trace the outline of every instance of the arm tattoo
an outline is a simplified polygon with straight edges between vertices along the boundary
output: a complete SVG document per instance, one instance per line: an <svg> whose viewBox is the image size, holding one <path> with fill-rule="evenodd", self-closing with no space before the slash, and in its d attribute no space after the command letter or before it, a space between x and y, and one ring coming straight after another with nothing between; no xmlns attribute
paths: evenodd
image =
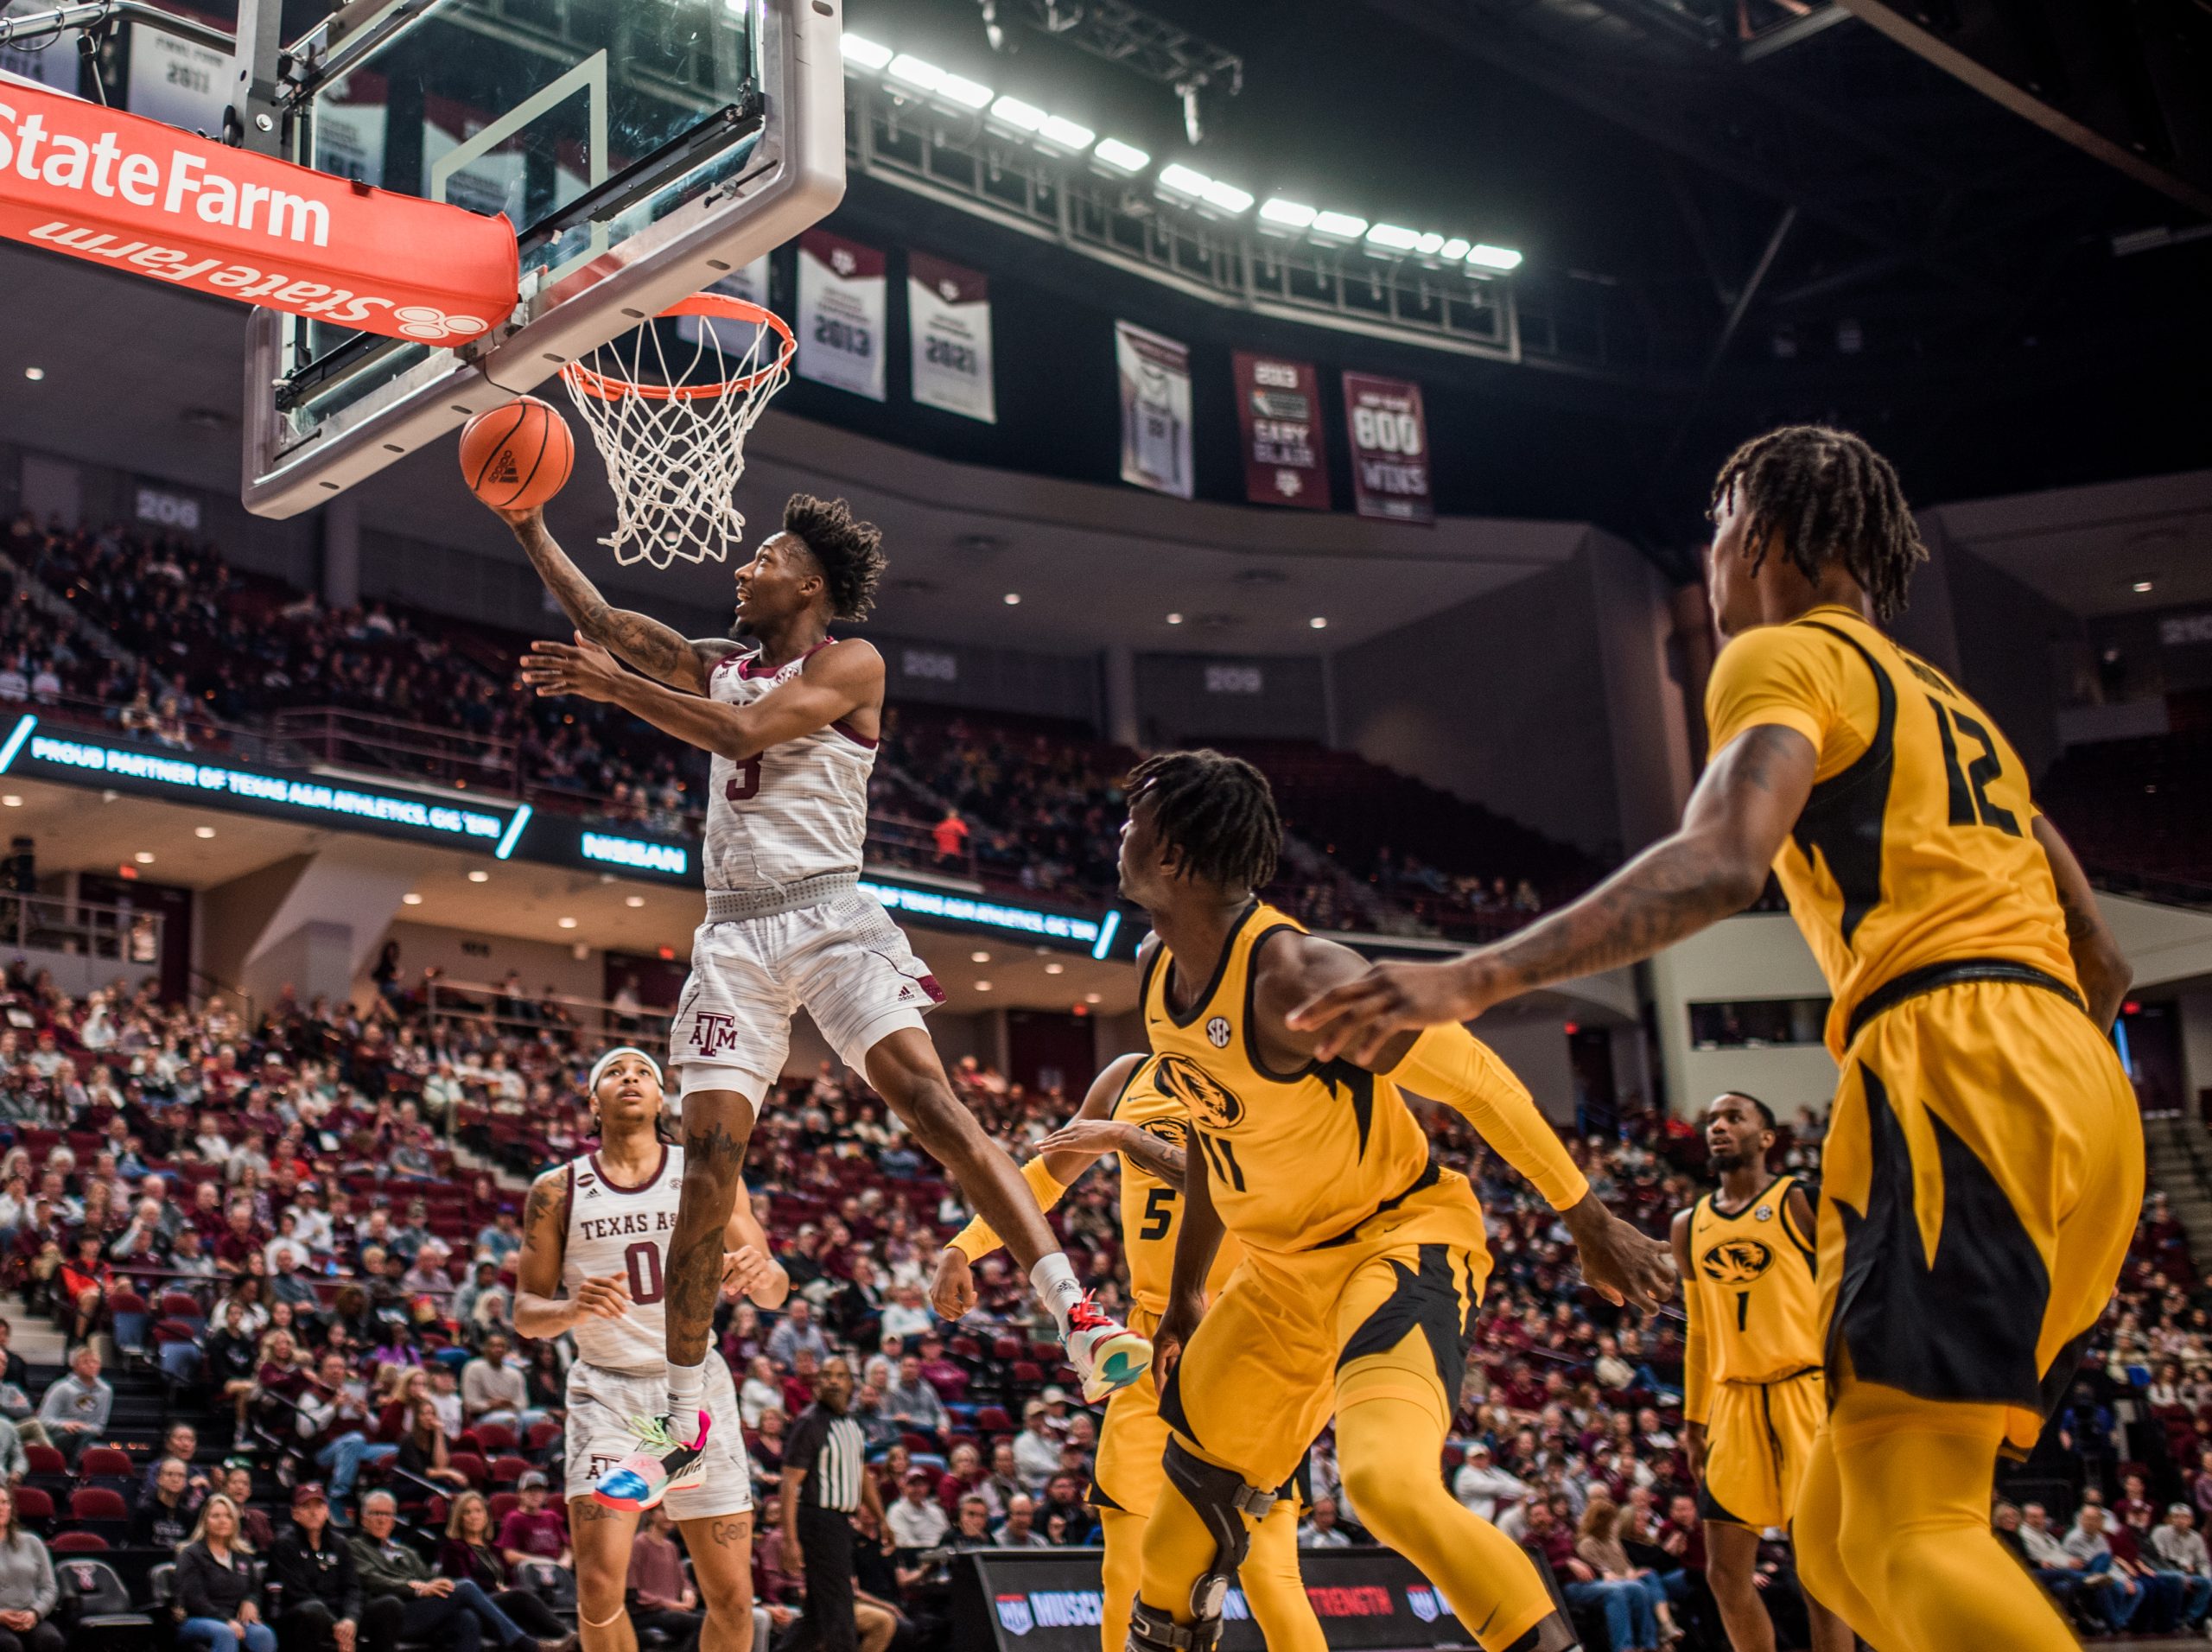
<svg viewBox="0 0 2212 1652"><path fill-rule="evenodd" d="M1179 1191L1183 1188L1185 1171L1185 1149L1171 1146L1147 1131L1140 1129L1135 1132L1135 1139L1121 1149L1123 1156L1150 1173Z"/></svg>
<svg viewBox="0 0 2212 1652"><path fill-rule="evenodd" d="M541 531L526 535L522 541L530 560L572 623L586 638L609 649L638 670L661 681L688 687L697 673L697 658L690 642L670 627L636 612L613 607L548 535Z"/></svg>

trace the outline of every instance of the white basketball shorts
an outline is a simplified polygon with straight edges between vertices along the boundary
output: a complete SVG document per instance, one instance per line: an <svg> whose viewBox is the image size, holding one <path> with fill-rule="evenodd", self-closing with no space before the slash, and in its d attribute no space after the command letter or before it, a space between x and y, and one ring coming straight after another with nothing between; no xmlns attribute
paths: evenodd
<svg viewBox="0 0 2212 1652"><path fill-rule="evenodd" d="M843 1062L861 1072L868 1051L893 1031L923 1026L922 1014L944 1000L945 994L874 895L856 889L830 900L783 913L701 925L695 934L691 970L671 1030L670 1058L680 1081L679 1095L716 1089L742 1092L756 1109L784 1070L791 1017L803 1007Z"/></svg>
<svg viewBox="0 0 2212 1652"><path fill-rule="evenodd" d="M668 1388L665 1373L635 1374L613 1371L579 1361L571 1365L567 1376L565 1496L588 1496L596 1476L639 1448L632 1417L657 1417L667 1410ZM747 1513L753 1508L749 1465L743 1440L742 1420L733 1381L725 1363L711 1350L707 1362L706 1403L712 1420L699 1484L666 1493L664 1505L677 1522Z"/></svg>

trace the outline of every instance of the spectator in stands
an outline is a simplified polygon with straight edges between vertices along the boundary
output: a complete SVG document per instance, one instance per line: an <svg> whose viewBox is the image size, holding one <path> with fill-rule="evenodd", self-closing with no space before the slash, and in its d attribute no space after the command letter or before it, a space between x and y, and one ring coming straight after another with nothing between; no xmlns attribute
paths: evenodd
<svg viewBox="0 0 2212 1652"><path fill-rule="evenodd" d="M548 1482L545 1474L534 1470L524 1473L517 1483L518 1503L501 1522L497 1541L502 1557L512 1569L536 1563L548 1563L567 1568L571 1563L566 1512L548 1506Z"/></svg>
<svg viewBox="0 0 2212 1652"><path fill-rule="evenodd" d="M112 1388L101 1377L101 1358L97 1348L88 1342L79 1344L70 1356L70 1370L51 1384L41 1403L37 1419L49 1440L61 1449L73 1467L86 1446L100 1442L107 1429L114 1398Z"/></svg>
<svg viewBox="0 0 2212 1652"><path fill-rule="evenodd" d="M575 1635L537 1642L493 1603L475 1582L433 1576L416 1549L397 1534L397 1504L391 1494L378 1490L362 1499L360 1531L349 1544L365 1598L361 1626L368 1652L395 1652L399 1641L437 1641L449 1652L474 1652L483 1641L515 1652L576 1652Z"/></svg>
<svg viewBox="0 0 2212 1652"><path fill-rule="evenodd" d="M0 1488L0 1652L64 1652L65 1636L51 1619L59 1601L59 1590L45 1543L19 1526L13 1490Z"/></svg>
<svg viewBox="0 0 2212 1652"><path fill-rule="evenodd" d="M466 1476L451 1466L447 1441L435 1400L424 1392L406 1405L408 1422L398 1445L395 1463L398 1471L434 1484L461 1489L468 1484Z"/></svg>
<svg viewBox="0 0 2212 1652"><path fill-rule="evenodd" d="M1052 1546L1046 1536L1035 1528L1036 1503L1027 1495L1017 1495L1007 1505L1005 1516L995 1534L995 1546L1005 1548L1045 1548ZM963 1506L971 1502L983 1508L986 1519L988 1515L988 1507L980 1492L972 1492L963 1497Z"/></svg>
<svg viewBox="0 0 2212 1652"><path fill-rule="evenodd" d="M2150 1535L2150 1547L2158 1565L2166 1572L2184 1579L2184 1596L2180 1615L2180 1627L2192 1632L2200 1631L2212 1606L2212 1560L2202 1534L2196 1530L2194 1511L2188 1503L2176 1503L2168 1507L2164 1522Z"/></svg>
<svg viewBox="0 0 2212 1652"><path fill-rule="evenodd" d="M465 1490L454 1499L437 1554L436 1571L441 1577L474 1583L506 1615L535 1636L556 1638L563 1633L563 1623L542 1598L530 1590L515 1587L512 1571L496 1542L488 1503L481 1493Z"/></svg>
<svg viewBox="0 0 2212 1652"><path fill-rule="evenodd" d="M1064 1472L1057 1474L1046 1484L1041 1512L1047 1521L1056 1516L1065 1522L1067 1544L1081 1547L1091 1541L1099 1523L1090 1506L1082 1501L1079 1490L1081 1483L1073 1474Z"/></svg>
<svg viewBox="0 0 2212 1652"><path fill-rule="evenodd" d="M330 1509L321 1485L309 1481L294 1488L291 1527L276 1540L270 1560L270 1580L282 1586L282 1607L273 1624L282 1652L321 1652L330 1647L337 1652L353 1652L365 1599L350 1548L330 1528Z"/></svg>
<svg viewBox="0 0 2212 1652"><path fill-rule="evenodd" d="M886 1336L896 1336L903 1340L918 1337L931 1329L935 1322L919 1287L910 1284L894 1288L892 1304L881 1311L880 1331Z"/></svg>
<svg viewBox="0 0 2212 1652"><path fill-rule="evenodd" d="M176 1552L188 1539L194 1525L196 1506L189 1493L189 1471L186 1461L172 1456L163 1458L149 1471L152 1483L143 1490L132 1518L130 1541L133 1546Z"/></svg>
<svg viewBox="0 0 2212 1652"><path fill-rule="evenodd" d="M900 1496L887 1508L884 1521L887 1537L894 1550L918 1551L935 1547L944 1539L949 1525L944 1509L933 1493L935 1476L926 1468L917 1466L907 1471Z"/></svg>
<svg viewBox="0 0 2212 1652"><path fill-rule="evenodd" d="M486 1423L505 1424L522 1433L543 1418L543 1413L529 1407L527 1379L524 1369L507 1361L511 1344L504 1333L495 1332L485 1337L481 1353L464 1366L460 1384L464 1414L470 1426Z"/></svg>
<svg viewBox="0 0 2212 1652"><path fill-rule="evenodd" d="M251 1467L242 1461L233 1460L226 1464L220 1474L220 1489L239 1511L244 1544L257 1554L273 1553L275 1536L269 1516L252 1505L253 1487Z"/></svg>
<svg viewBox="0 0 2212 1652"><path fill-rule="evenodd" d="M1333 1548L1348 1547L1351 1541L1338 1523L1338 1507L1334 1497L1322 1496L1314 1501L1306 1521L1300 1526L1297 1540L1299 1547L1313 1548Z"/></svg>
<svg viewBox="0 0 2212 1652"><path fill-rule="evenodd" d="M1023 1408L1024 1426L1014 1440L1014 1452L1016 1470L1026 1489L1033 1493L1040 1491L1062 1467L1060 1442L1050 1430L1047 1408L1042 1398L1031 1398Z"/></svg>
<svg viewBox="0 0 2212 1652"><path fill-rule="evenodd" d="M883 1409L905 1429L941 1439L948 1424L948 1414L938 1390L922 1376L919 1356L909 1354L899 1359L898 1381L883 1395Z"/></svg>
<svg viewBox="0 0 2212 1652"><path fill-rule="evenodd" d="M319 1364L316 1382L301 1395L296 1429L318 1466L330 1472L330 1495L341 1507L349 1497L363 1462L385 1462L397 1454L397 1446L369 1440L368 1433L374 1426L363 1384L353 1377L343 1352L326 1352Z"/></svg>
<svg viewBox="0 0 2212 1652"><path fill-rule="evenodd" d="M2096 1504L2086 1503L2077 1512L2075 1523L2061 1545L2082 1575L2082 1597L2106 1627L2116 1633L2126 1628L2144 1604L2144 1592L2139 1583L2117 1565L2104 1528L2105 1510Z"/></svg>
<svg viewBox="0 0 2212 1652"><path fill-rule="evenodd" d="M696 1592L685 1576L682 1553L670 1534L674 1523L664 1504L650 1511L633 1537L626 1586L636 1604L629 1610L632 1628L640 1634L658 1630L666 1639L667 1652L693 1652L704 1619Z"/></svg>
<svg viewBox="0 0 2212 1652"><path fill-rule="evenodd" d="M1608 1497L1594 1495L1589 1498L1579 1524L1575 1548L1576 1557L1595 1572L1601 1581L1629 1581L1643 1589L1659 1637L1669 1642L1681 1636L1674 1624L1664 1586L1654 1572L1633 1566L1619 1537L1623 1509ZM1659 1642L1656 1640L1640 1643L1655 1649Z"/></svg>
<svg viewBox="0 0 2212 1652"><path fill-rule="evenodd" d="M2185 1606L2195 1592L2189 1579L2158 1565L2151 1545L2150 1509L2139 1499L2130 1500L2125 1514L2115 1519L2107 1515L2107 1536L2113 1554L2115 1572L2123 1572L2142 1590L2141 1600L2133 1625L2145 1634L2170 1632L2180 1626Z"/></svg>
<svg viewBox="0 0 2212 1652"><path fill-rule="evenodd" d="M251 1556L242 1547L239 1510L226 1495L214 1494L203 1506L190 1541L178 1554L175 1595L184 1617L176 1634L180 1647L206 1647L213 1652L276 1652L276 1635L262 1619L260 1595Z"/></svg>
<svg viewBox="0 0 2212 1652"><path fill-rule="evenodd" d="M1465 1460L1453 1479L1453 1494L1459 1501L1478 1516L1495 1524L1502 1509L1516 1503L1529 1494L1529 1487L1520 1478L1496 1466L1490 1445L1477 1439L1466 1446Z"/></svg>
<svg viewBox="0 0 2212 1652"><path fill-rule="evenodd" d="M810 1304L805 1298L795 1295L786 1302L784 1316L770 1336L767 1351L772 1363L796 1369L802 1353L810 1356L817 1363L825 1360L831 1351L821 1328L813 1323Z"/></svg>
<svg viewBox="0 0 2212 1652"><path fill-rule="evenodd" d="M949 808L932 830L931 834L938 866L957 867L964 864L966 846L971 830L957 809Z"/></svg>
<svg viewBox="0 0 2212 1652"><path fill-rule="evenodd" d="M3 1416L0 1416L0 1485L12 1487L20 1484L28 1471L28 1461L20 1434L15 1423Z"/></svg>
<svg viewBox="0 0 2212 1652"><path fill-rule="evenodd" d="M1527 1528L1522 1546L1548 1565L1571 1607L1596 1609L1603 1614L1614 1652L1646 1652L1657 1645L1657 1627L1650 1611L1648 1596L1640 1585L1623 1579L1605 1580L1575 1553L1575 1536L1560 1520L1558 1508L1551 1498L1531 1497L1525 1504Z"/></svg>

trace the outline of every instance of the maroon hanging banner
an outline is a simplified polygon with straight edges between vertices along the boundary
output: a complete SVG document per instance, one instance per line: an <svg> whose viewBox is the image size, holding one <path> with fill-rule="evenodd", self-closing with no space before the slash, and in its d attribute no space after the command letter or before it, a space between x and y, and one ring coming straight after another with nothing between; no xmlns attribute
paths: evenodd
<svg viewBox="0 0 2212 1652"><path fill-rule="evenodd" d="M1360 516L1427 524L1435 519L1421 392L1418 384L1348 372L1343 375L1347 421L1352 452L1357 509Z"/></svg>
<svg viewBox="0 0 2212 1652"><path fill-rule="evenodd" d="M1250 502L1327 511L1331 502L1315 369L1308 363L1241 351L1235 353L1234 361L1248 499Z"/></svg>

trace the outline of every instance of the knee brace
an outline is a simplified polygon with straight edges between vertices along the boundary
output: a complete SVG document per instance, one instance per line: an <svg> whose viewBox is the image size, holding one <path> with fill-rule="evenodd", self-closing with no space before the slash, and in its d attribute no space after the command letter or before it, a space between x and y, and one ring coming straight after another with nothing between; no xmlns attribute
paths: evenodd
<svg viewBox="0 0 2212 1652"><path fill-rule="evenodd" d="M1582 1643L1564 1614L1555 1611L1515 1642L1505 1652L1581 1652Z"/></svg>
<svg viewBox="0 0 2212 1652"><path fill-rule="evenodd" d="M1165 1475L1200 1516L1217 1546L1211 1563L1193 1583L1188 1606L1193 1623L1186 1628L1174 1623L1172 1615L1138 1600L1132 1610L1130 1652L1207 1652L1217 1641L1223 1607L1230 1581L1249 1552L1250 1538L1243 1516L1262 1520L1281 1494L1247 1484L1235 1471L1204 1462L1171 1437L1162 1458Z"/></svg>

